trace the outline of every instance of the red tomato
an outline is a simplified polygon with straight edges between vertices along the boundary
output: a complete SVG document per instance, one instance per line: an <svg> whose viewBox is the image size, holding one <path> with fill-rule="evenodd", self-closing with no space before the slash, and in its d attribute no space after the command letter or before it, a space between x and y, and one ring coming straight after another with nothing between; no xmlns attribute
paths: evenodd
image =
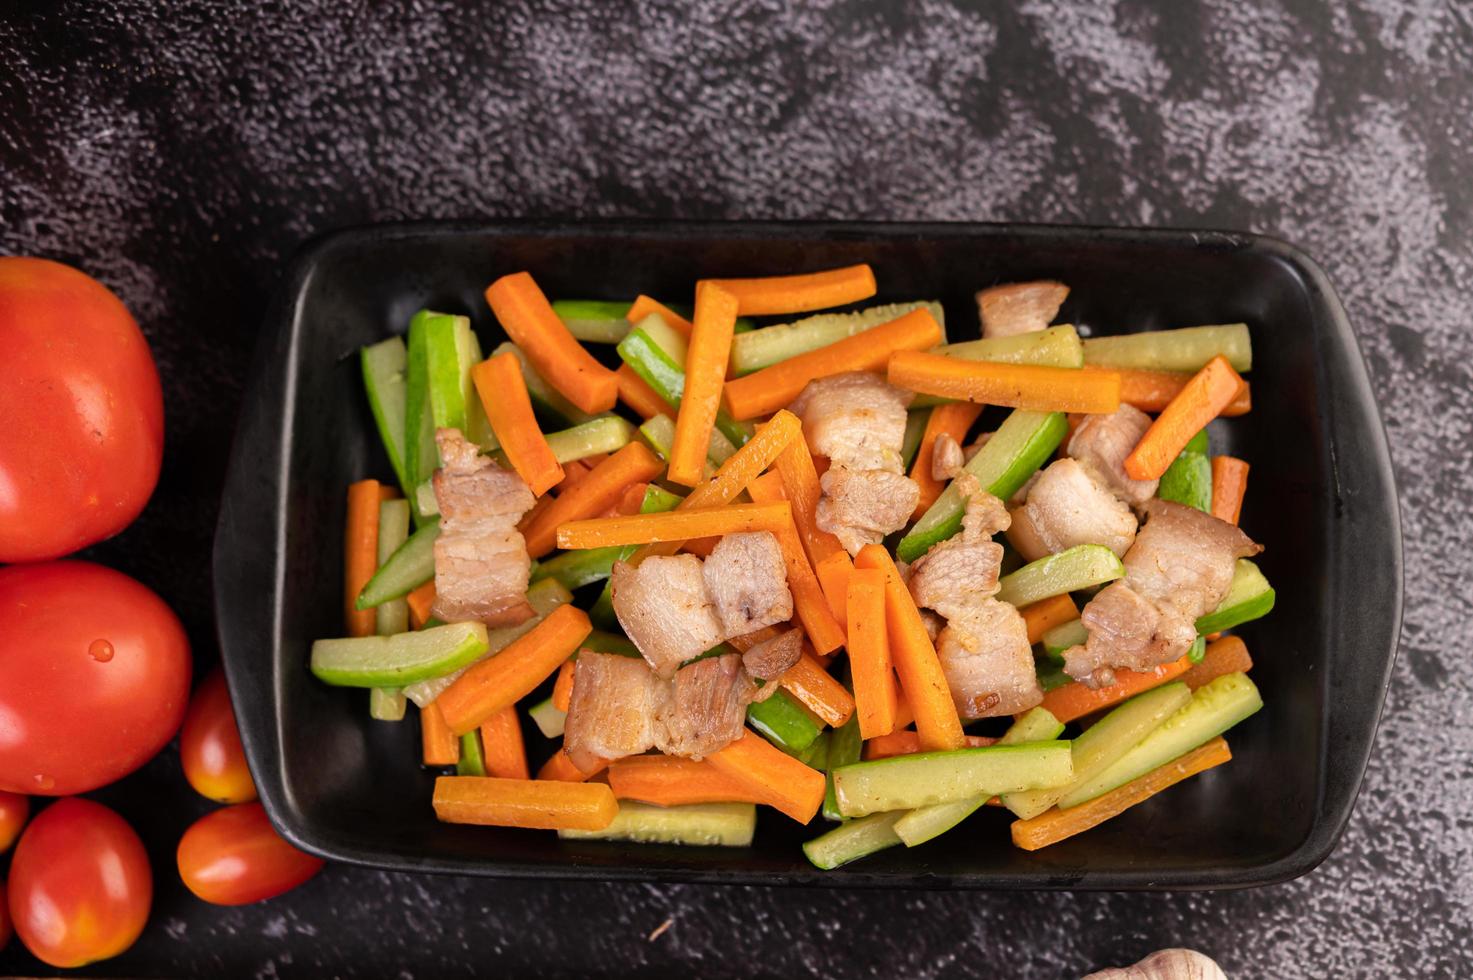
<svg viewBox="0 0 1473 980"><path fill-rule="evenodd" d="M25 830L12 859L8 889L10 912L16 932L30 952L53 967L70 968L118 955L130 947L142 931L151 906L152 879L144 847L133 829L114 811L90 800L70 798L55 802L40 813Z"/></svg>
<svg viewBox="0 0 1473 980"><path fill-rule="evenodd" d="M275 833L260 803L247 803L223 808L206 815L187 829L178 846L177 861L181 878L188 889L204 901L219 905L240 905L272 898L299 886L317 874L325 864L322 860L298 850Z"/></svg>
<svg viewBox="0 0 1473 980"><path fill-rule="evenodd" d="M60 557L120 532L141 512L157 482L163 450L163 402L157 371L145 338L123 304L105 286L74 268L44 259L0 256L0 364L4 364L4 384L0 384L0 544L0 562L36 561Z"/></svg>
<svg viewBox="0 0 1473 980"><path fill-rule="evenodd" d="M218 667L202 683L191 698L180 734L180 755L185 776L190 785L203 796L221 803L238 803L256 800L257 792L247 765L223 672Z"/></svg>
<svg viewBox="0 0 1473 980"><path fill-rule="evenodd" d="M0 790L0 854L6 852L19 836L29 813L29 798L24 795Z"/></svg>
<svg viewBox="0 0 1473 980"><path fill-rule="evenodd" d="M178 730L187 703L191 672L190 647L179 621L156 594L125 575L92 563L68 561L0 569L0 790L43 795L65 795L89 791L131 773L158 752Z"/></svg>

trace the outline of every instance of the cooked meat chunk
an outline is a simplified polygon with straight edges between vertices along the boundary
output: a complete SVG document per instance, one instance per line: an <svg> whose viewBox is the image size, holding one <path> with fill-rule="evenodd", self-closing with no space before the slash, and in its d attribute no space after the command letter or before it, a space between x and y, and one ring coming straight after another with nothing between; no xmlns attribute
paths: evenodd
<svg viewBox="0 0 1473 980"><path fill-rule="evenodd" d="M748 648L742 656L742 664L748 675L755 680L774 680L779 678L798 662L802 654L803 632L800 628L792 628Z"/></svg>
<svg viewBox="0 0 1473 980"><path fill-rule="evenodd" d="M949 480L957 476L966 462L963 450L954 437L944 432L934 438L930 478L938 481Z"/></svg>
<svg viewBox="0 0 1473 980"><path fill-rule="evenodd" d="M767 531L729 534L720 540L705 561L703 573L707 591L714 604L726 637L746 634L766 626L788 621L794 614L794 601L786 580L786 568L780 545L775 535Z"/></svg>
<svg viewBox="0 0 1473 980"><path fill-rule="evenodd" d="M1180 658L1196 638L1195 620L1218 606L1227 593L1236 560L1256 554L1262 549L1237 527L1195 509L1171 502L1152 500L1146 504L1147 520L1124 559L1126 577L1100 592L1086 606L1080 618L1090 633L1086 644L1065 651L1065 669L1071 676L1096 686L1112 682L1114 668L1144 669Z"/></svg>
<svg viewBox="0 0 1473 980"><path fill-rule="evenodd" d="M934 645L937 641L940 633L946 622L937 614L927 609L920 610L921 620L929 638Z"/></svg>
<svg viewBox="0 0 1473 980"><path fill-rule="evenodd" d="M612 760L644 752L655 745L657 734L657 719L669 697L669 685L657 677L642 659L584 650L580 652L576 665L573 688L564 730L564 748L573 764L585 771L593 771L601 760Z"/></svg>
<svg viewBox="0 0 1473 980"><path fill-rule="evenodd" d="M1102 415L1087 415L1075 431L1067 446L1067 455L1093 468L1117 497L1133 507L1139 508L1156 493L1160 480L1135 480L1125 472L1124 461L1151 425L1151 418L1132 405L1123 404L1114 413Z"/></svg>
<svg viewBox="0 0 1473 980"><path fill-rule="evenodd" d="M665 754L700 759L724 748L742 736L747 705L755 689L743 668L740 654L731 653L703 659L675 672L670 695L658 716L656 747Z"/></svg>
<svg viewBox="0 0 1473 980"><path fill-rule="evenodd" d="M657 674L668 679L682 663L716 646L726 637L706 589L700 558L688 554L649 557L636 568L622 562L615 563L612 572L612 605L621 627Z"/></svg>
<svg viewBox="0 0 1473 980"><path fill-rule="evenodd" d="M958 712L967 719L1009 715L1030 709L1042 701L1043 693L1038 684L1026 626L1020 613L1012 605L985 597L949 620L937 639L937 653Z"/></svg>
<svg viewBox="0 0 1473 980"><path fill-rule="evenodd" d="M994 286L976 293L983 338L1001 337L1042 330L1052 323L1070 290L1064 283L1042 280Z"/></svg>
<svg viewBox="0 0 1473 980"><path fill-rule="evenodd" d="M980 536L989 536L1008 529L1012 519L1003 502L993 495L982 490L976 477L968 472L957 477L956 488L967 498L962 519L962 536L969 539Z"/></svg>
<svg viewBox="0 0 1473 980"><path fill-rule="evenodd" d="M965 535L959 535L936 546L912 564L909 588L918 606L933 609L948 619L954 619L997 593L999 572L1004 550L1001 545L979 536L970 539Z"/></svg>
<svg viewBox="0 0 1473 980"><path fill-rule="evenodd" d="M1013 514L1014 532L1008 536L1023 557L1030 561L1081 544L1091 543L1104 545L1118 555L1124 555L1134 540L1137 523L1130 508L1114 496L1093 472L1075 460L1066 458L1052 462L1030 490L1026 503Z"/></svg>
<svg viewBox="0 0 1473 980"><path fill-rule="evenodd" d="M816 380L807 384L790 408L800 418L807 443L814 454L827 457L833 466L859 470L877 469L898 474L902 470L900 451L907 419L906 410L913 397L912 393L890 385L878 373L850 372Z"/></svg>
<svg viewBox="0 0 1473 980"><path fill-rule="evenodd" d="M833 466L822 477L820 483L823 494L816 508L816 522L819 528L834 534L850 554L854 555L865 545L882 541L886 534L904 527L919 501L919 487L905 475L879 470L854 470Z"/></svg>
<svg viewBox="0 0 1473 980"><path fill-rule="evenodd" d="M454 429L440 429L435 436L444 465L434 474L433 486L440 512L441 532L434 545L436 597L433 616L449 623L476 620L498 626L518 624L534 614L525 597L531 565L523 538L515 526L536 499L520 476L499 467Z"/></svg>

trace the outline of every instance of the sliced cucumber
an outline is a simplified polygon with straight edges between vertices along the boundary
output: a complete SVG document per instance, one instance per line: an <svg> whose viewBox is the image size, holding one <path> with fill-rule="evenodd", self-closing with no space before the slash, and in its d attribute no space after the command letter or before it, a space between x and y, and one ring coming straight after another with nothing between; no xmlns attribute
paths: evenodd
<svg viewBox="0 0 1473 980"><path fill-rule="evenodd" d="M1246 674L1234 673L1221 676L1198 689L1187 704L1168 718L1131 750L1093 778L1071 789L1057 804L1062 809L1077 806L1133 780L1173 760L1213 738L1250 716L1262 707L1262 699L1256 687Z"/></svg>
<svg viewBox="0 0 1473 980"><path fill-rule="evenodd" d="M800 752L787 752L792 756L810 768L820 771L824 771L827 765L828 755L828 749L831 742L831 733L827 731L821 731L809 746Z"/></svg>
<svg viewBox="0 0 1473 980"><path fill-rule="evenodd" d="M1051 712L1042 707L1035 707L1016 718L996 744L1001 745L1011 745L1054 740L1059 739L1065 727Z"/></svg>
<svg viewBox="0 0 1473 980"><path fill-rule="evenodd" d="M907 473L913 464L931 414L930 408L907 411L907 420L901 446L902 468Z"/></svg>
<svg viewBox="0 0 1473 980"><path fill-rule="evenodd" d="M1274 606L1276 594L1256 564L1246 559L1239 559L1236 563L1233 577L1228 592L1216 610L1198 619L1195 624L1199 634L1205 635L1229 629L1246 622L1260 618L1270 612Z"/></svg>
<svg viewBox="0 0 1473 980"><path fill-rule="evenodd" d="M1191 691L1183 683L1173 682L1143 693L1120 704L1072 741L1073 778L1067 786L1002 795L1003 804L1020 819L1029 819L1043 813L1077 787L1087 783L1136 746L1152 731L1192 699Z"/></svg>
<svg viewBox="0 0 1473 980"><path fill-rule="evenodd" d="M628 302L619 302L588 300L556 300L551 303L552 308L572 335L581 342L617 344L628 333L630 326L626 316L632 304Z"/></svg>
<svg viewBox="0 0 1473 980"><path fill-rule="evenodd" d="M661 459L667 461L672 450L675 430L675 421L668 416L662 413L654 416L644 422L638 430L640 436ZM713 475L719 463L730 456L735 450L719 429L713 428L711 432L704 474L708 479Z"/></svg>
<svg viewBox="0 0 1473 980"><path fill-rule="evenodd" d="M318 640L313 643L310 663L313 674L326 683L341 686L372 687L399 687L442 675L467 665L487 651L488 640L486 627L480 623L459 623L388 637L375 636Z"/></svg>
<svg viewBox="0 0 1473 980"><path fill-rule="evenodd" d="M1029 563L1001 579L996 598L1020 607L1054 596L1102 584L1122 577L1126 572L1118 556L1102 545L1083 544Z"/></svg>
<svg viewBox="0 0 1473 980"><path fill-rule="evenodd" d="M1057 688L1073 682L1073 678L1064 671L1062 663L1058 663L1046 658L1035 658L1035 665L1038 682L1042 690L1046 693Z"/></svg>
<svg viewBox="0 0 1473 980"><path fill-rule="evenodd" d="M820 729L809 716L785 690L778 690L765 700L748 706L747 717L749 724L769 741L789 754L800 754L810 746L819 735Z"/></svg>
<svg viewBox="0 0 1473 980"><path fill-rule="evenodd" d="M1045 653L1054 663L1063 664L1063 653L1073 646L1086 644L1089 632L1080 619L1075 619L1051 628L1043 634L1042 642Z"/></svg>
<svg viewBox="0 0 1473 980"><path fill-rule="evenodd" d="M456 766L456 774L462 776L487 776L479 731L473 730L460 736L460 751Z"/></svg>
<svg viewBox="0 0 1473 980"><path fill-rule="evenodd" d="M399 722L405 718L407 699L399 688L371 688L370 693L369 709L370 717L375 720Z"/></svg>
<svg viewBox="0 0 1473 980"><path fill-rule="evenodd" d="M434 492L433 479L420 483L414 490L414 497L416 512L425 517L438 516L439 512L438 501Z"/></svg>
<svg viewBox="0 0 1473 980"><path fill-rule="evenodd" d="M705 803L663 807L624 799L619 804L619 811L610 825L599 831L558 830L559 838L567 840L610 840L695 846L745 847L750 845L755 831L756 815L755 805L750 803Z"/></svg>
<svg viewBox="0 0 1473 980"><path fill-rule="evenodd" d="M549 433L544 438L559 463L567 463L600 453L612 453L626 445L633 437L635 431L631 423L620 417L612 415L593 419L570 428Z"/></svg>
<svg viewBox="0 0 1473 980"><path fill-rule="evenodd" d="M591 420L593 416L577 408L537 373L518 346L509 342L503 342L492 351L493 355L505 352L511 353L518 359L530 399L539 417L557 427L568 427L578 425Z"/></svg>
<svg viewBox="0 0 1473 980"><path fill-rule="evenodd" d="M549 739L562 738L565 728L566 712L556 707L550 697L528 708L528 713L542 734Z"/></svg>
<svg viewBox="0 0 1473 980"><path fill-rule="evenodd" d="M479 343L471 329L468 317L442 314L430 316L424 327L428 378L428 389L432 420L436 429L449 428L459 429L466 438L488 449L495 449L497 444L487 424L472 379L472 369L482 359Z"/></svg>
<svg viewBox="0 0 1473 980"><path fill-rule="evenodd" d="M960 359L1070 368L1077 368L1083 365L1082 344L1073 325L1064 325L1008 337L987 338L937 347L935 352ZM918 395L912 403L913 407L940 404L950 400L938 396Z"/></svg>
<svg viewBox="0 0 1473 980"><path fill-rule="evenodd" d="M1177 502L1210 513L1212 505L1212 476L1207 433L1205 429L1195 436L1179 454L1161 478L1157 493L1159 499Z"/></svg>
<svg viewBox="0 0 1473 980"><path fill-rule="evenodd" d="M406 456L406 438L405 429L407 397L406 392L407 350L403 339L397 336L361 349L360 360L365 388L372 413L387 455L402 489L407 497L413 485Z"/></svg>
<svg viewBox="0 0 1473 980"><path fill-rule="evenodd" d="M862 816L873 812L906 809L1030 789L1049 788L1067 783L1073 775L1069 741L1050 741L1023 745L995 746L913 754L851 764L834 770L835 793L841 815L848 817Z"/></svg>
<svg viewBox="0 0 1473 980"><path fill-rule="evenodd" d="M430 479L438 463L438 456L434 439L434 425L429 392L428 341L427 325L438 315L428 310L421 310L412 317L408 329L406 372L405 457L406 475L411 486L416 486ZM419 523L423 525L423 515L417 514Z"/></svg>
<svg viewBox="0 0 1473 980"><path fill-rule="evenodd" d="M837 768L859 762L862 754L862 741L859 731L857 714L852 716L844 725L833 731L829 740L827 764L827 788L822 813L825 819L836 822L844 820L839 811L834 788L832 773Z"/></svg>
<svg viewBox="0 0 1473 980"><path fill-rule="evenodd" d="M1252 364L1251 337L1246 323L1194 327L1092 338L1083 341L1084 363L1100 366L1188 372L1195 372L1216 356L1223 355L1238 372L1248 372Z"/></svg>
<svg viewBox="0 0 1473 980"><path fill-rule="evenodd" d="M407 540L410 520L410 507L408 501L400 499L380 502L377 544L377 560L380 567L384 566L392 556ZM384 600L375 606L376 634L383 636L406 632L409 628L407 600L401 598Z"/></svg>
<svg viewBox="0 0 1473 980"><path fill-rule="evenodd" d="M686 346L684 338L667 325L657 314L652 314L639 323L617 347L620 357L663 399L678 410L684 389ZM734 421L724 409L718 411L715 426L734 446L744 445L754 430L751 423Z"/></svg>
<svg viewBox="0 0 1473 980"><path fill-rule="evenodd" d="M619 559L624 550L623 546L608 547L567 551L540 562L530 578L533 583L551 578L555 579L571 590L609 578L613 563Z"/></svg>
<svg viewBox="0 0 1473 980"><path fill-rule="evenodd" d="M1019 409L1013 411L964 469L975 476L984 490L1004 500L1011 496L1057 448L1067 431L1067 420L1062 412L1037 412ZM902 561L913 561L939 542L948 538L960 530L965 500L953 482L900 542L896 554Z"/></svg>
<svg viewBox="0 0 1473 980"><path fill-rule="evenodd" d="M902 842L894 829L895 823L904 816L904 811L878 812L860 819L849 820L820 836L803 844L804 854L816 868L831 870Z"/></svg>
<svg viewBox="0 0 1473 980"><path fill-rule="evenodd" d="M1205 658L1206 640L1204 636L1199 634L1195 639L1188 651L1187 655L1190 662L1194 664L1199 663Z"/></svg>
<svg viewBox="0 0 1473 980"><path fill-rule="evenodd" d="M876 306L849 313L823 313L789 323L765 327L733 338L730 357L732 370L738 377L825 346L891 321L920 308L927 308L944 330L944 312L940 303L935 301L914 301Z"/></svg>
<svg viewBox="0 0 1473 980"><path fill-rule="evenodd" d="M373 608L386 601L402 597L434 578L434 544L441 531L437 522L420 528L391 554L365 585L355 603L359 610Z"/></svg>

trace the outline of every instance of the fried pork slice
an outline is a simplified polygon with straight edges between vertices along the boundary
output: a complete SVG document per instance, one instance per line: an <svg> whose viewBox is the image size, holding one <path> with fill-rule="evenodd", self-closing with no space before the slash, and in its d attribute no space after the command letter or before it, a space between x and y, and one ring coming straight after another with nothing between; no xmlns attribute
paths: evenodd
<svg viewBox="0 0 1473 980"><path fill-rule="evenodd" d="M620 626L660 677L669 678L682 663L714 647L726 637L706 589L700 558L688 554L648 557L637 568L617 561L612 568L612 604Z"/></svg>
<svg viewBox="0 0 1473 980"><path fill-rule="evenodd" d="M991 536L1010 527L1012 519L1006 507L999 498L982 490L976 477L968 472L958 476L955 486L966 499L962 522L962 538L969 539L980 536Z"/></svg>
<svg viewBox="0 0 1473 980"><path fill-rule="evenodd" d="M1194 622L1173 609L1150 601L1135 591L1127 581L1118 581L1109 585L1088 602L1081 614L1081 621L1088 631L1087 643L1069 648L1064 653L1066 674L1095 688L1115 682L1114 671L1119 668L1142 670L1178 659L1197 637Z"/></svg>
<svg viewBox="0 0 1473 980"><path fill-rule="evenodd" d="M767 531L733 533L722 538L705 561L703 572L706 589L713 602L726 637L743 635L767 626L788 621L793 617L794 602L786 580L786 568L780 545L775 535Z"/></svg>
<svg viewBox="0 0 1473 980"><path fill-rule="evenodd" d="M948 433L943 432L935 437L931 465L931 479L939 481L954 479L961 471L966 461L964 451L955 438Z"/></svg>
<svg viewBox="0 0 1473 980"><path fill-rule="evenodd" d="M832 466L820 479L822 494L814 517L819 528L835 535L850 554L855 555L865 544L878 543L888 534L905 526L919 501L919 487L905 475L879 470L854 470Z"/></svg>
<svg viewBox="0 0 1473 980"><path fill-rule="evenodd" d="M749 647L742 656L742 664L748 675L755 680L777 680L797 663L802 653L803 631L795 627Z"/></svg>
<svg viewBox="0 0 1473 980"><path fill-rule="evenodd" d="M445 622L481 621L494 626L515 625L534 615L525 597L531 564L522 535L515 529L518 522L536 499L520 476L499 467L454 429L438 429L436 439L444 465L433 475L433 486L440 512L440 533L434 545L436 598L431 614Z"/></svg>
<svg viewBox="0 0 1473 980"><path fill-rule="evenodd" d="M741 654L731 653L703 659L679 669L674 675L670 696L657 716L656 747L665 754L700 759L722 749L742 737L747 706L755 689L743 668Z"/></svg>
<svg viewBox="0 0 1473 980"><path fill-rule="evenodd" d="M1025 623L1021 615L1012 605L990 598L983 598L961 611L960 615L950 618L937 639L937 653L957 710L963 718L970 719L1008 715L1028 710L1042 702L1043 693L1038 683Z"/></svg>
<svg viewBox="0 0 1473 980"><path fill-rule="evenodd" d="M1151 425L1150 417L1132 405L1122 404L1114 413L1099 415L1086 415L1067 444L1067 455L1094 469L1116 496L1132 507L1139 508L1156 493L1160 480L1137 480L1130 477L1124 469L1124 461Z"/></svg>
<svg viewBox="0 0 1473 980"><path fill-rule="evenodd" d="M599 763L645 752L656 744L657 719L670 697L669 684L659 679L642 659L583 650L579 654L574 675L573 688L564 730L564 748L573 763L586 772L595 770Z"/></svg>
<svg viewBox="0 0 1473 980"><path fill-rule="evenodd" d="M1011 336L1045 329L1057 315L1069 292L1067 285L1054 281L1041 280L995 286L978 292L976 296L983 338Z"/></svg>
<svg viewBox="0 0 1473 980"><path fill-rule="evenodd" d="M867 372L849 372L819 379L808 383L790 408L800 418L806 441L815 455L828 457L832 466L856 470L881 470L892 473L902 472L901 450L907 418L906 410L913 397L912 393L890 385L878 374Z"/></svg>
<svg viewBox="0 0 1473 980"><path fill-rule="evenodd" d="M1135 539L1137 521L1130 508L1116 497L1093 471L1075 460L1066 458L1051 463L1030 490L1025 504L1012 513L1013 527L1008 538L1029 562L1083 543L1103 544L1117 555L1124 555Z"/></svg>
<svg viewBox="0 0 1473 980"><path fill-rule="evenodd" d="M936 546L912 564L908 586L917 606L932 609L949 620L966 615L967 611L997 593L1000 564L1003 556L1002 546L984 537L959 535Z"/></svg>

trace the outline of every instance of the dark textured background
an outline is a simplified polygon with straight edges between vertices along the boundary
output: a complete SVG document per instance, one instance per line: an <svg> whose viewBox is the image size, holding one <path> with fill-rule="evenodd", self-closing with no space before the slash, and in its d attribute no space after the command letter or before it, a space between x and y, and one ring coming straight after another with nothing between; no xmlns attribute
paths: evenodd
<svg viewBox="0 0 1473 980"><path fill-rule="evenodd" d="M141 521L96 554L157 588L184 617L202 665L215 657L207 573L216 499L252 336L285 257L307 235L355 223L400 218L586 216L1003 220L1232 227L1283 235L1319 258L1340 290L1364 347L1392 441L1407 532L1407 607L1403 645L1365 790L1342 846L1316 873L1289 885L1234 894L1127 895L843 894L758 889L503 882L403 877L335 867L298 892L261 906L226 911L192 901L172 873L173 843L206 805L186 793L172 750L132 779L161 801L124 807L154 853L158 891L149 928L133 951L92 971L134 975L385 976L657 974L1067 977L1177 942L1208 950L1236 977L1473 976L1473 681L1464 670L1473 579L1473 382L1473 8L1459 0L1362 0L1344 5L1197 0L990 4L824 0L794 10L777 1L461 5L450 2L0 2L0 253L33 253L76 263L117 290L147 331L166 383L168 453L161 486ZM0 974L41 970L14 945L0 956Z"/></svg>

